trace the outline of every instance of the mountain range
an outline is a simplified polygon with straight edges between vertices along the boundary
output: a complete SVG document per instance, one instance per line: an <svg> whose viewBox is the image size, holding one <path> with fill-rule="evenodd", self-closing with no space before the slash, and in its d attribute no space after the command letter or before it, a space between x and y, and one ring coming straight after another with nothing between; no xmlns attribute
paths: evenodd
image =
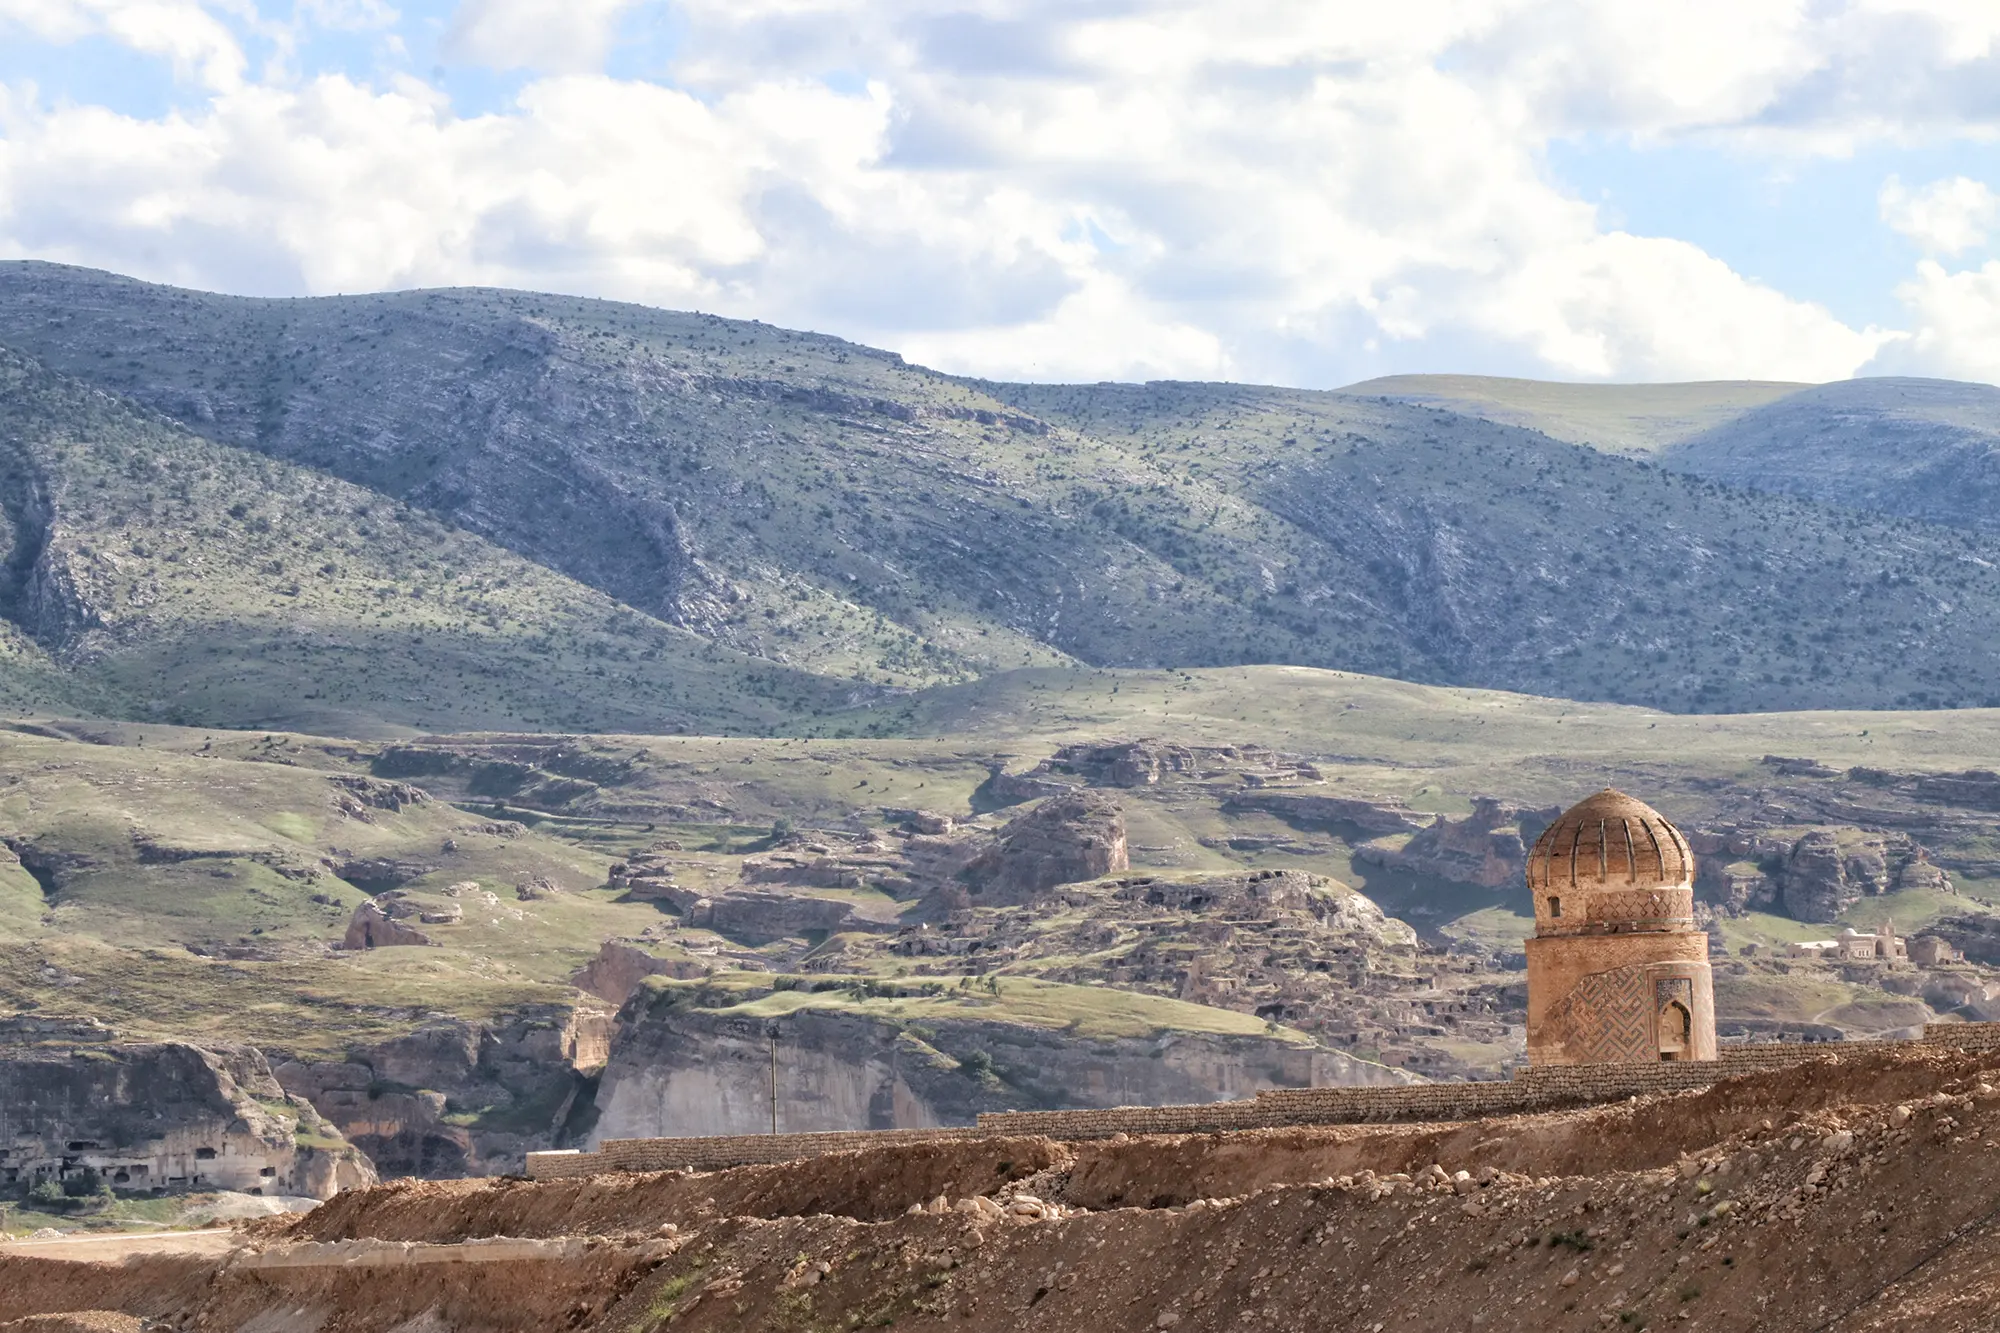
<svg viewBox="0 0 2000 1333"><path fill-rule="evenodd" d="M201 294L58 265L0 264L5 511L8 698L106 715L352 734L447 728L780 732L831 724L890 696L1021 668L1183 668L1272 662L1695 712L2000 704L2000 538L1990 519L2000 389L1935 381L1581 387L1455 377L1399 377L1329 393L1230 384L1022 385L953 378L835 338L611 302L477 288L277 301Z"/></svg>

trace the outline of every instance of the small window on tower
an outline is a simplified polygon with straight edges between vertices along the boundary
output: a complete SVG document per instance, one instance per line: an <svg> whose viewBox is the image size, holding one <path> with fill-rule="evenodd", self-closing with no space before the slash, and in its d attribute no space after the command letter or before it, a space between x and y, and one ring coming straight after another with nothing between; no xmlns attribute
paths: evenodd
<svg viewBox="0 0 2000 1333"><path fill-rule="evenodd" d="M1559 918L1562 914L1561 903L1561 897L1552 895L1549 900L1550 916Z"/></svg>

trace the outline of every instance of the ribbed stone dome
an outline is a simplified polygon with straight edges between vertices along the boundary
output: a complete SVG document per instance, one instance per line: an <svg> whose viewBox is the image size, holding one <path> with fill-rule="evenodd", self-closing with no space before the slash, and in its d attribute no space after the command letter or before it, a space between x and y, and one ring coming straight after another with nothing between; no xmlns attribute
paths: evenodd
<svg viewBox="0 0 2000 1333"><path fill-rule="evenodd" d="M1607 789L1577 804L1541 833L1527 860L1527 882L1535 898L1538 934L1691 928L1694 858L1686 839L1671 822L1647 805L1619 791Z"/></svg>

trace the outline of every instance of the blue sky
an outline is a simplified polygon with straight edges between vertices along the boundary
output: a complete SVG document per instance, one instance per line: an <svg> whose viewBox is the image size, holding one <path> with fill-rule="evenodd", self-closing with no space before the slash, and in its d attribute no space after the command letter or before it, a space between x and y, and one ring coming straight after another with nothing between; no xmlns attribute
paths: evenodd
<svg viewBox="0 0 2000 1333"><path fill-rule="evenodd" d="M1223 377L1330 386L1386 372L1467 371L1573 379L1792 378L1905 372L2000 380L2000 5L1986 0L1691 0L1651 7L1620 0L1317 0L678 0L307 0L0 0L0 256L55 259L216 290L275 295L489 282L703 309L844 334L956 371L1049 379Z"/></svg>

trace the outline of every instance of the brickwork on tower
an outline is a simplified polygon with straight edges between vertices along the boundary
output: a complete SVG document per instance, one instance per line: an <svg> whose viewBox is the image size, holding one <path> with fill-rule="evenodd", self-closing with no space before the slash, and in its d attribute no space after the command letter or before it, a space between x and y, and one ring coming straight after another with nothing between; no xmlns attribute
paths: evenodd
<svg viewBox="0 0 2000 1333"><path fill-rule="evenodd" d="M536 1178L585 1176L611 1172L720 1169L733 1166L801 1160L860 1149L925 1142L1033 1135L1066 1140L1089 1140L1119 1134L1173 1134L1337 1124L1457 1121L1565 1109L1639 1095L1697 1089L1734 1076L1883 1047L1924 1044L1966 1050L2000 1050L2000 1023L1932 1024L1918 1042L1767 1043L1725 1046L1713 1060L1531 1066L1505 1081L1272 1090L1248 1100L1199 1105L984 1114L973 1127L607 1141L593 1152L530 1152L527 1170Z"/></svg>
<svg viewBox="0 0 2000 1333"><path fill-rule="evenodd" d="M1706 933L1694 926L1692 889L1695 861L1684 836L1656 810L1609 788L1579 803L1544 830L1529 855L1526 876L1535 904L1536 934L1525 943L1528 971L1527 1053L1533 1066L1620 1063L1637 1061L1696 1062L1716 1059L1713 992Z"/></svg>

